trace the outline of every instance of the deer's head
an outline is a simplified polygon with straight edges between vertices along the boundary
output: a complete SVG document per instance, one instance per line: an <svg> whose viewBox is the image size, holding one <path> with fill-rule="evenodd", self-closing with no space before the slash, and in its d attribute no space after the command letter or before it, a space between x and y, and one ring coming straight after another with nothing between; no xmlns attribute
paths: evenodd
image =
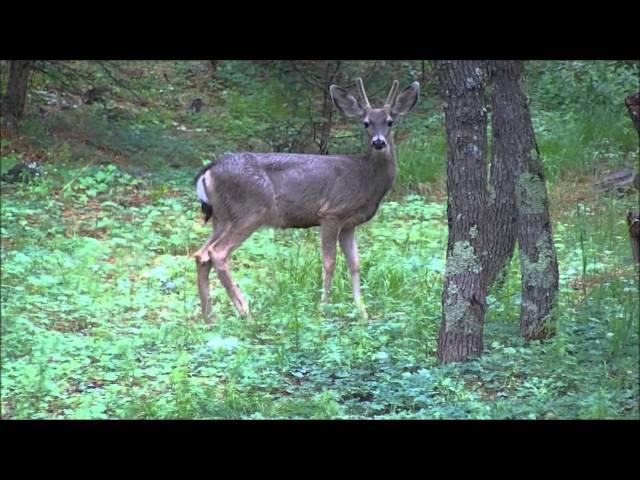
<svg viewBox="0 0 640 480"><path fill-rule="evenodd" d="M357 99L341 87L334 85L330 85L330 95L335 105L345 116L360 119L369 137L371 146L376 150L389 149L391 128L396 120L402 116L408 114L415 106L419 97L419 82L414 82L402 92L397 95L398 82L394 81L383 108L372 108L368 100L361 78L356 78L360 99Z"/></svg>

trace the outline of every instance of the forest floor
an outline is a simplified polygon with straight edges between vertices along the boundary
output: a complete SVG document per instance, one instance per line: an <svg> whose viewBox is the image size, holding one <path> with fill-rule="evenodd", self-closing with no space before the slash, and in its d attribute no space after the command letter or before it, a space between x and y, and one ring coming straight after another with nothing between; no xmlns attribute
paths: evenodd
<svg viewBox="0 0 640 480"><path fill-rule="evenodd" d="M100 139L74 119L51 122L30 135L2 137L2 158L39 160L45 173L29 184L3 182L1 193L2 418L235 418L550 419L639 418L639 325L638 270L632 265L625 213L637 205L637 195L615 196L594 191L595 176L566 176L549 184L555 242L560 264L560 291L556 312L559 333L550 341L526 344L519 335L520 285L517 255L501 285L490 292L482 358L458 365L437 366L435 354L441 318L441 298L447 236L446 203L441 181L420 194L399 189L384 201L377 216L358 231L364 300L370 317L367 323L359 320L351 299L351 286L344 258L340 254L335 276L333 306L319 313L322 267L317 229L289 231L262 230L254 235L236 252L231 263L235 279L251 303L254 323L239 320L225 291L211 275L215 324L201 321L192 254L206 241L211 227L203 223L192 180L202 162L196 156L180 162L168 154L150 161L171 139L152 137L144 147L134 147L128 129Z"/></svg>

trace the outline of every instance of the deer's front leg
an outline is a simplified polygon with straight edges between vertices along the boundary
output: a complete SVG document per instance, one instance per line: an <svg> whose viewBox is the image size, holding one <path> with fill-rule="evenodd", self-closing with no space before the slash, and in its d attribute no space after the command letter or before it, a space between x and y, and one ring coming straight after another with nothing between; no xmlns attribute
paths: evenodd
<svg viewBox="0 0 640 480"><path fill-rule="evenodd" d="M346 228L341 231L339 237L340 245L345 255L350 272L352 281L353 295L356 306L357 307L361 317L366 319L368 316L361 297L360 280L360 264L354 228Z"/></svg>
<svg viewBox="0 0 640 480"><path fill-rule="evenodd" d="M322 304L326 304L330 302L332 280L335 269L336 259L336 248L339 229L337 225L330 223L326 223L321 226L321 239L323 258L323 293L321 301Z"/></svg>

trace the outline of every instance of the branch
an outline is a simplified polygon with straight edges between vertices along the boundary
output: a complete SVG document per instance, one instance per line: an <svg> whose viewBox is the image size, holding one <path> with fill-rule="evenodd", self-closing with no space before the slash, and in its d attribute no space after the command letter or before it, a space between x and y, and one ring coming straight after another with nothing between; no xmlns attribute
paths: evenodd
<svg viewBox="0 0 640 480"><path fill-rule="evenodd" d="M336 65L336 67L333 73L334 74L331 74L328 80L329 85L330 84L333 83L334 80L338 73L338 72L340 69L342 62L341 60L337 60Z"/></svg>
<svg viewBox="0 0 640 480"><path fill-rule="evenodd" d="M140 104L146 105L147 102L143 99L132 89L121 80L116 77L106 66L102 60L97 62L108 76L119 86L130 92L136 99Z"/></svg>
<svg viewBox="0 0 640 480"><path fill-rule="evenodd" d="M370 80L374 73L378 62L376 59L373 64L370 68L368 73L364 76L364 81L367 82Z"/></svg>
<svg viewBox="0 0 640 480"><path fill-rule="evenodd" d="M291 64L290 64L295 71L302 77L304 81L324 91L325 87L325 86L321 84L318 80L314 79L311 78L310 75L304 72L299 69L295 62L291 62Z"/></svg>
<svg viewBox="0 0 640 480"><path fill-rule="evenodd" d="M60 72L56 72L55 69L48 69L42 65L35 64L32 67L33 70L41 73L57 82L65 88L69 92L76 95L82 95L82 92L78 89L76 85ZM52 62L52 65L59 65L55 62Z"/></svg>
<svg viewBox="0 0 640 480"><path fill-rule="evenodd" d="M94 78L85 73L80 71L68 64L64 62L52 62L53 64L65 69L72 73L77 77L82 79L88 83L92 88L94 85Z"/></svg>

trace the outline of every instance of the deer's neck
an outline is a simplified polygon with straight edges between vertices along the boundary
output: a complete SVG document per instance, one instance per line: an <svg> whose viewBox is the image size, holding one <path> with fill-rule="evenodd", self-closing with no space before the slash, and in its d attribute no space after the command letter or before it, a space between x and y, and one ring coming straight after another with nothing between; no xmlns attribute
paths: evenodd
<svg viewBox="0 0 640 480"><path fill-rule="evenodd" d="M384 181L386 187L388 190L391 186L395 177L396 171L395 153L393 143L389 141L388 146L381 150L377 150L371 147L369 149L368 155L373 166L374 170L374 175L377 177L381 177Z"/></svg>

